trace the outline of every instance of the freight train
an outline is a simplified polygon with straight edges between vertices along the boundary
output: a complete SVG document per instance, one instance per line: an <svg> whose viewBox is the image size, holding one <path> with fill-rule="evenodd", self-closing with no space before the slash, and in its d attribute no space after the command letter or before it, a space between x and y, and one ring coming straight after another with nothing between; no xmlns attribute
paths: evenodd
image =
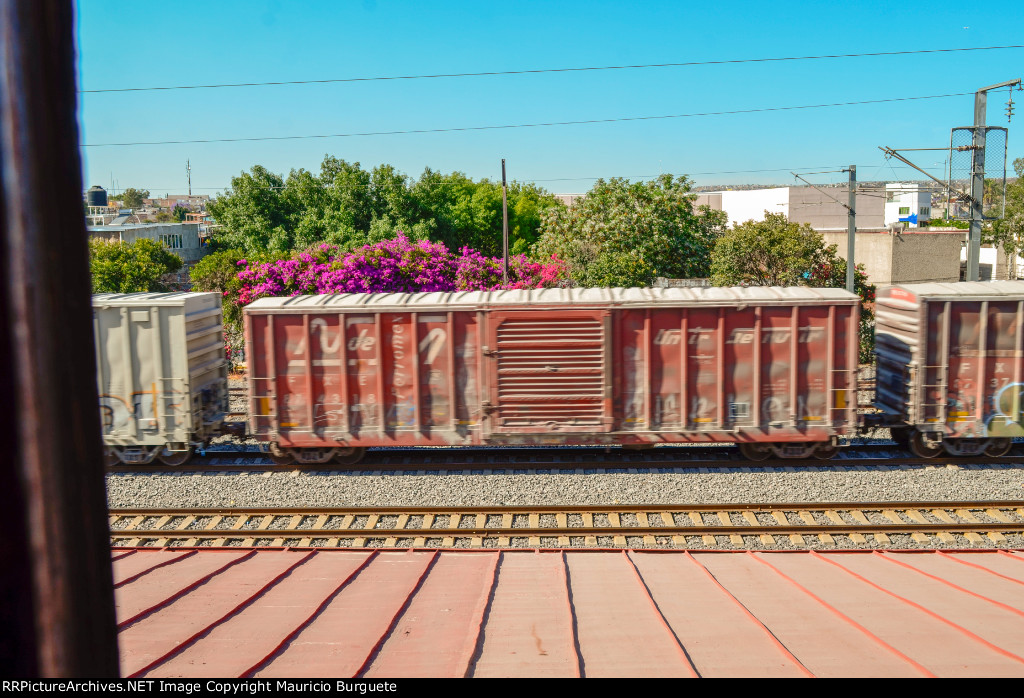
<svg viewBox="0 0 1024 698"><path fill-rule="evenodd" d="M1024 436L1021 392L1024 385L1024 282L899 285L879 290L876 301L877 396L869 415L858 409L859 297L835 288L553 289L403 294L346 294L259 299L245 308L248 431L276 462L355 464L371 446L580 445L646 448L661 444L736 444L747 459L830 457L866 427L888 427L894 440L920 456L1006 454L1015 436ZM109 461L180 463L225 429L228 390L217 293L97 295L93 298L104 436Z"/></svg>

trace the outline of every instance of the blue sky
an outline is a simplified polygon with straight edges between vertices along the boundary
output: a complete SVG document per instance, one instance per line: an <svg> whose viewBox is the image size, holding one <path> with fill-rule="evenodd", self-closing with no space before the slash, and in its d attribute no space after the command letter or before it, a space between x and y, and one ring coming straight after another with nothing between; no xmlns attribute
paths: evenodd
<svg viewBox="0 0 1024 698"><path fill-rule="evenodd" d="M517 75L184 90L81 93L79 104L84 184L149 189L154 194L184 192L186 159L191 161L193 192L213 194L228 187L231 177L258 164L281 174L300 168L316 171L326 153L370 167L387 162L415 179L426 168L500 180L500 160L506 158L509 178L535 182L555 193L585 192L597 177L647 178L662 172L691 175L697 184L794 183L789 169L826 170L857 164L859 180L917 179L912 171L886 159L877 146L905 148L941 147L949 142L949 128L973 122L973 95L881 104L563 126L295 140L102 147L104 143L290 136L418 130L705 113L961 93L1024 76L1024 48L987 51ZM276 0L156 2L77 0L80 90L222 83L286 81L728 60L1024 44L1024 3L996 1L968 9L961 3L844 3L522 2L413 2L380 0L280 2ZM1024 116L1024 93L1014 92L1018 112L1009 125L1004 112L1007 90L989 96L988 124L1009 126L1010 159L1024 155L1024 141L1017 135ZM907 154L937 175L944 169L941 151ZM813 182L840 181L845 173L808 175Z"/></svg>

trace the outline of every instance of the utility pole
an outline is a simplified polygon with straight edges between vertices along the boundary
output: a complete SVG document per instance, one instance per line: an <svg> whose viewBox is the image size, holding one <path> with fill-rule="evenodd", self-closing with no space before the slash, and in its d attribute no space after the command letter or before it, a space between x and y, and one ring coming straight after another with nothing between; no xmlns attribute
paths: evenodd
<svg viewBox="0 0 1024 698"><path fill-rule="evenodd" d="M508 237L507 195L506 173L505 166L505 160L503 157L502 162L502 185L503 219L503 264L502 269L504 286L508 284L508 264L509 260Z"/></svg>
<svg viewBox="0 0 1024 698"><path fill-rule="evenodd" d="M987 92L998 88L1018 86L1022 81L1018 79L989 86L978 90L975 94L974 125L972 141L971 204L970 228L968 239L966 281L979 281L979 267L981 232L983 221L983 207L985 156Z"/></svg>
<svg viewBox="0 0 1024 698"><path fill-rule="evenodd" d="M850 165L849 169L848 216L847 266L846 273L846 290L854 294L855 282L855 250L856 216L855 206L856 200L856 165Z"/></svg>
<svg viewBox="0 0 1024 698"><path fill-rule="evenodd" d="M188 186L188 194L190 198L191 196L191 191L190 162L191 161L187 160L187 164Z"/></svg>
<svg viewBox="0 0 1024 698"><path fill-rule="evenodd" d="M839 172L849 172L849 180L848 203L844 203L827 192L812 184L803 177L795 172L791 173L795 178L799 179L848 210L848 234L847 257L846 288L850 293L854 292L856 213L855 209L856 199L856 165L850 165L848 169L827 171L807 174L823 174Z"/></svg>

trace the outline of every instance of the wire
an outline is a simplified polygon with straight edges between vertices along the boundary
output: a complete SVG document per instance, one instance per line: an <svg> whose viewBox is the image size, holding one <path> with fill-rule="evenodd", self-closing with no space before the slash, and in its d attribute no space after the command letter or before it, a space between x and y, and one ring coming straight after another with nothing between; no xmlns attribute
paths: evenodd
<svg viewBox="0 0 1024 698"><path fill-rule="evenodd" d="M309 80L232 83L194 85L135 87L79 90L79 93L101 93L226 88L357 82L495 76L575 72L680 67L792 61L922 54L1015 49L1024 48L1024 45L996 46L915 50L863 53L781 57L646 64L498 71L386 76Z"/></svg>
<svg viewBox="0 0 1024 698"><path fill-rule="evenodd" d="M81 147L103 147L237 142L273 141L377 136L476 131L577 125L670 119L798 110L818 108L874 104L947 98L974 94L969 92L924 96L895 98L781 107L772 107L725 111L652 116L628 117L571 121L442 128L331 134L202 139L128 142L89 144L82 144Z"/></svg>
<svg viewBox="0 0 1024 698"><path fill-rule="evenodd" d="M775 172L810 169L816 167L830 167L828 166L809 166L798 168L780 168L764 169L705 172L669 173L662 173L655 175L613 176L617 178L623 178L631 180L643 180L656 178L662 174L668 174L674 177L685 176L687 177L729 174L752 173ZM590 181L605 178L588 176L588 177L559 178L553 179L533 179L527 180L533 182L581 181Z"/></svg>

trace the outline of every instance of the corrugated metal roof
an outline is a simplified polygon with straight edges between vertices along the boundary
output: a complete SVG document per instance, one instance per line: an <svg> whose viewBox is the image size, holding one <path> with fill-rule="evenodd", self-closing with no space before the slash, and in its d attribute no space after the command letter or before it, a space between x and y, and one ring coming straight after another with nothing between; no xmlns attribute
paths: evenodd
<svg viewBox="0 0 1024 698"><path fill-rule="evenodd" d="M880 288L878 295L880 299L893 289L901 289L909 292L920 298L948 299L969 298L976 299L983 298L1016 297L1024 296L1024 281L989 281L985 282L929 283L911 284L898 284Z"/></svg>
<svg viewBox="0 0 1024 698"><path fill-rule="evenodd" d="M152 293L146 292L144 293L106 293L96 294L92 296L94 306L109 306L113 307L128 306L151 306L155 305L166 306L193 306L198 303L208 305L214 301L219 305L221 301L221 294L214 292L178 292Z"/></svg>
<svg viewBox="0 0 1024 698"><path fill-rule="evenodd" d="M350 310L364 311L368 308L379 310L393 308L402 310L432 308L479 308L509 306L538 307L559 305L580 306L682 306L696 304L714 304L735 305L745 303L770 304L838 303L859 301L858 297L842 289L798 287L711 287L707 288L585 288L563 289L559 288L516 290L415 293L360 293L261 298L248 305L245 311L258 312L288 309L307 312L323 308L335 312Z"/></svg>
<svg viewBox="0 0 1024 698"><path fill-rule="evenodd" d="M123 676L231 677L616 676L1024 676L1024 554L1020 551L968 552L711 552L507 550L327 550L135 549L115 551L114 564Z"/></svg>

